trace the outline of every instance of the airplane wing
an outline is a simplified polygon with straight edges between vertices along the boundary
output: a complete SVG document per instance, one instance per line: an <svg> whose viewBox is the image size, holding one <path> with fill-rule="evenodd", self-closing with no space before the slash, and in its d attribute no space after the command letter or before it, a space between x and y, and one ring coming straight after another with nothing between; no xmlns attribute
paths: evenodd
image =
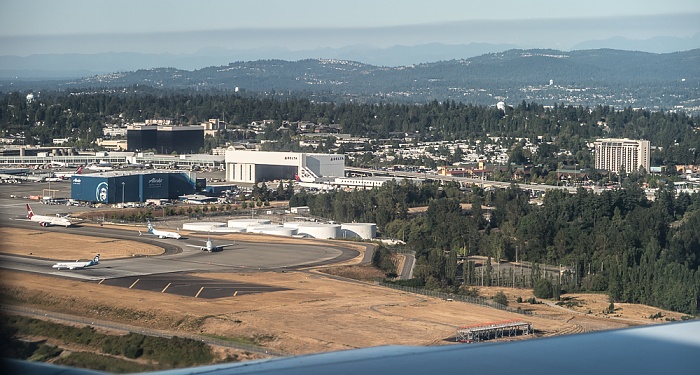
<svg viewBox="0 0 700 375"><path fill-rule="evenodd" d="M700 351L700 320L680 323L671 323L581 334L499 343L466 344L422 347L386 346L256 361L211 365L191 368L160 371L152 374L167 375L197 374L202 375L259 374L300 375L331 374L360 374L368 375L399 374L404 375L460 373L481 374L579 374L583 375L600 374L697 374L697 355ZM72 369L60 366L13 360L8 360L2 365L11 373L27 373L43 375L68 373ZM104 374L96 371L75 370L75 374Z"/></svg>

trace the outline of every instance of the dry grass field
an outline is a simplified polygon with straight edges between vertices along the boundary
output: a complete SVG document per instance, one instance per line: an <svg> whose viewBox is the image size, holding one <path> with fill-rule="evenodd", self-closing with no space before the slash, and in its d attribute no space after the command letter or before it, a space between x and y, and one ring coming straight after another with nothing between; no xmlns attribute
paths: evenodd
<svg viewBox="0 0 700 375"><path fill-rule="evenodd" d="M540 336L545 336L613 328L655 322L647 317L660 309L619 303L614 315L606 315L601 312L610 304L605 295L567 295L577 302L572 309L544 304L516 303L518 295L524 300L531 296L532 291L492 287L479 289L482 296L490 296L502 289L509 298L510 306L534 311L536 315L527 317L490 308L417 295L381 287L370 283L348 280L327 275L314 269L289 272L231 273L195 275L208 278L256 283L287 288L281 291L207 300L124 288L49 276L3 270L1 283L6 293L17 303L49 310L171 331L247 338L259 345L293 354L298 354L383 345L440 345L454 343L455 332L458 326L514 319L523 319L532 323ZM113 240L31 230L1 229L2 252L53 259L87 258L93 252L77 253L99 245L105 259L140 254L158 254L161 249L131 241ZM344 274L351 272L367 273L361 266L345 266ZM680 318L680 314L663 312L664 316ZM75 243L87 244L70 252Z"/></svg>

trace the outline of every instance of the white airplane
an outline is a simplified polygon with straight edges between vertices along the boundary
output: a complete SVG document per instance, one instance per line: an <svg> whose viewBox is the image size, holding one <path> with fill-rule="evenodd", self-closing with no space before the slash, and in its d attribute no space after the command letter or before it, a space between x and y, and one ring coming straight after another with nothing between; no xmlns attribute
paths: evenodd
<svg viewBox="0 0 700 375"><path fill-rule="evenodd" d="M75 262L61 263L57 263L51 267L58 269L59 270L64 269L74 270L77 269L81 269L95 265L99 263L100 254L97 254L93 260L84 262L77 261Z"/></svg>
<svg viewBox="0 0 700 375"><path fill-rule="evenodd" d="M59 225L67 227L73 224L68 218L59 216L38 215L34 214L29 204L26 204L27 210L27 218L31 221L35 222L39 222L40 226L47 227L53 225Z"/></svg>
<svg viewBox="0 0 700 375"><path fill-rule="evenodd" d="M94 164L87 166L86 169L94 171L103 172L112 171L114 170L112 166L104 166L97 164Z"/></svg>
<svg viewBox="0 0 700 375"><path fill-rule="evenodd" d="M180 239L181 235L177 232L173 232L157 230L153 227L150 221L150 220L147 221L148 225L148 232L149 234L157 236L162 239L167 238ZM141 236L143 232L139 231L139 235Z"/></svg>
<svg viewBox="0 0 700 375"><path fill-rule="evenodd" d="M76 175L82 174L83 169L82 165L77 168L75 172L71 173L67 172L60 172L54 173L54 176L64 180L68 180L72 177Z"/></svg>
<svg viewBox="0 0 700 375"><path fill-rule="evenodd" d="M146 168L150 168L150 164L147 164L131 162L127 157L126 162L127 163L124 167L123 165L123 168L138 168L142 169Z"/></svg>
<svg viewBox="0 0 700 375"><path fill-rule="evenodd" d="M187 244L187 246L194 247L198 247L200 250L209 252L222 251L225 247L232 246L236 243L232 243L223 245L213 245L213 244L210 238L208 238L204 246L191 245Z"/></svg>

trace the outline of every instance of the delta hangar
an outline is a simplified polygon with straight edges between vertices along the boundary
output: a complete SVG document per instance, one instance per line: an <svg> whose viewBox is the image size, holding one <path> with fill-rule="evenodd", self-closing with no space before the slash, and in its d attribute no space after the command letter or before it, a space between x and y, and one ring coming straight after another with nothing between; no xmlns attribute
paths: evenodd
<svg viewBox="0 0 700 375"><path fill-rule="evenodd" d="M292 180L296 179L303 182L318 182L326 179L345 176L345 156L341 154L318 154L283 152L270 152L239 150L230 149L225 152L226 178L228 182L251 183L278 180Z"/></svg>

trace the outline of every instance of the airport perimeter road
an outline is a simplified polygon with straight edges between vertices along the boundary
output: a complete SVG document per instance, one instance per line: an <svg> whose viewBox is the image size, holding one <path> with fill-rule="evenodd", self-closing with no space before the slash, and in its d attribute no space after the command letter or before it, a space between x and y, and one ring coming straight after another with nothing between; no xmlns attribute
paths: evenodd
<svg viewBox="0 0 700 375"><path fill-rule="evenodd" d="M407 253L403 254L405 258L402 269L399 275L399 279L403 280L407 280L412 278L413 274L413 270L415 265L415 253Z"/></svg>

